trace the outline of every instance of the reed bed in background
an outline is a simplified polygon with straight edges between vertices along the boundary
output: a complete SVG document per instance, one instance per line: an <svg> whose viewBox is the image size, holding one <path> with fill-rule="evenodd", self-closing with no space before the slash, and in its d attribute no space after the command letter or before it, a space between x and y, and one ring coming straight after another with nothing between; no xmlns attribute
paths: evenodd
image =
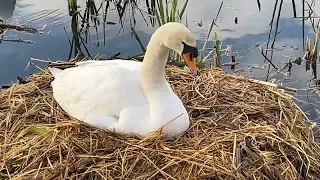
<svg viewBox="0 0 320 180"><path fill-rule="evenodd" d="M10 89L0 91L0 179L148 179L157 179L161 178L174 179L283 179L320 178L320 148L314 137L314 126L294 103L289 95L278 89L250 82L244 78L235 78L215 69L204 69L200 71L200 77L196 79L192 77L190 73L176 67L168 66L166 70L167 77L174 90L182 100L190 114L192 123L189 130L180 137L167 139L161 138L161 131L156 132L143 139L138 137L127 135L120 135L88 127L67 115L57 104L53 98L50 82L53 78L47 70L33 75L28 79L26 84L14 84Z"/></svg>

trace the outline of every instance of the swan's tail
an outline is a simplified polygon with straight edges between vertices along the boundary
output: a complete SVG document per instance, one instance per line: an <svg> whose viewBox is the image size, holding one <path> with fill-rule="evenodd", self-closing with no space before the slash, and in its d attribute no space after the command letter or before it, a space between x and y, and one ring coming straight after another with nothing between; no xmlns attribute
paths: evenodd
<svg viewBox="0 0 320 180"><path fill-rule="evenodd" d="M63 70L56 68L52 68L50 67L48 68L51 73L53 76L54 77L55 77L59 76L62 72Z"/></svg>

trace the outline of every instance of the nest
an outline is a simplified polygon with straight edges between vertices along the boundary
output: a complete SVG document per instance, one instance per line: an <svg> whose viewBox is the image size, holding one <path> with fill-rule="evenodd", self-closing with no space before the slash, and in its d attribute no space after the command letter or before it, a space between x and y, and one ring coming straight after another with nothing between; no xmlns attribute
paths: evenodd
<svg viewBox="0 0 320 180"><path fill-rule="evenodd" d="M235 78L215 69L201 69L200 78L196 79L182 69L174 67L167 67L167 77L174 90L182 100L191 116L191 126L185 134L174 138L162 138L160 130L145 138L141 138L130 135L121 135L89 127L70 117L60 108L53 98L50 84L53 79L47 69L29 77L26 84L15 84L10 88L0 92L0 179L154 179L302 179L317 179L320 175L320 148L314 137L314 126L300 109L293 102L291 96L276 88L251 82L244 78Z"/></svg>

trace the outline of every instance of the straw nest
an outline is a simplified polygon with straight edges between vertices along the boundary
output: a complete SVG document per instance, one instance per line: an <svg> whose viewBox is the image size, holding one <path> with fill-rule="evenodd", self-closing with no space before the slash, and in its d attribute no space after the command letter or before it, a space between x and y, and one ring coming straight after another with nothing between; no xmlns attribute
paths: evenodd
<svg viewBox="0 0 320 180"><path fill-rule="evenodd" d="M85 126L78 121L69 117L57 104L53 99L50 84L52 77L47 70L31 76L26 84L15 84L10 88L0 92L0 151L0 179L150 179L293 179L308 178L317 179L320 174L320 150L319 145L315 140L313 131L314 127L307 119L303 113L293 102L290 96L276 88L250 82L244 78L242 79L232 77L219 70L206 69L202 70L200 78L196 79L182 69L173 67L167 67L167 76L174 90L182 100L190 113L192 122L189 130L181 137L165 139L160 136L161 131L156 132L145 138L114 134Z"/></svg>

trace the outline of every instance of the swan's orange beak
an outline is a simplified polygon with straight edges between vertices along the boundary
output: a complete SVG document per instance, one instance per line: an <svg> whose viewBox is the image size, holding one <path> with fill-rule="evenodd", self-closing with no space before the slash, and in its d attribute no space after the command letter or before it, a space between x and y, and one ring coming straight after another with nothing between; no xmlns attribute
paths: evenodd
<svg viewBox="0 0 320 180"><path fill-rule="evenodd" d="M193 74L193 75L197 76L195 75L198 75L198 71L195 63L195 59L191 59L191 55L190 53L186 53L184 54L183 55L183 56L189 68Z"/></svg>

